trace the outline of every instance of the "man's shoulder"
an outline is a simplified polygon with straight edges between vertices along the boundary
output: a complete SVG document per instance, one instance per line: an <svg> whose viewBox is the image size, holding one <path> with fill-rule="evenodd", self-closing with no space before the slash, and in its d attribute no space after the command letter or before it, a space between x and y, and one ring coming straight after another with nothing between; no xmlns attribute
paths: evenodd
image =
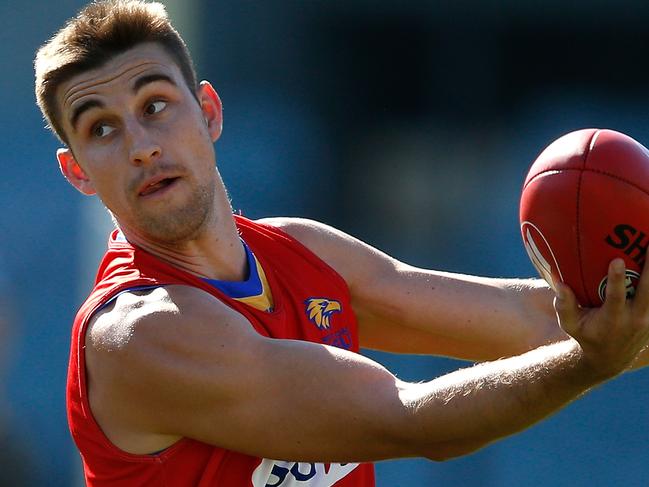
<svg viewBox="0 0 649 487"><path fill-rule="evenodd" d="M350 286L355 282L360 282L376 264L375 256L382 255L369 245L354 237L330 225L314 220L292 217L274 217L258 220L258 222L274 226L285 232L298 241L336 271Z"/></svg>
<svg viewBox="0 0 649 487"><path fill-rule="evenodd" d="M299 240L303 238L308 238L316 233L331 230L333 228L321 222L311 219L296 217L268 217L256 220L257 223L269 225L278 228Z"/></svg>
<svg viewBox="0 0 649 487"><path fill-rule="evenodd" d="M108 358L143 350L142 343L162 339L178 328L196 322L200 322L199 318L208 316L218 320L219 315L233 312L224 303L198 288L182 285L168 285L151 288L128 290L119 294L106 306L94 313L90 319L86 334L86 350Z"/></svg>
<svg viewBox="0 0 649 487"><path fill-rule="evenodd" d="M128 291L117 296L110 306L93 315L85 336L86 393L95 419L111 442L127 452L141 454L166 448L184 436L193 436L179 426L186 411L178 412L178 401L189 409L196 404L191 401L199 394L201 382L208 379L221 385L228 382L227 365L256 356L261 337L256 332L244 316L211 295L197 288L181 285L171 285L139 291ZM178 391L192 390L186 396Z"/></svg>
<svg viewBox="0 0 649 487"><path fill-rule="evenodd" d="M288 234L295 239L321 257L326 257L332 252L348 243L352 239L348 235L327 224L314 220L296 217L271 217L257 220L258 223L266 224L278 228Z"/></svg>

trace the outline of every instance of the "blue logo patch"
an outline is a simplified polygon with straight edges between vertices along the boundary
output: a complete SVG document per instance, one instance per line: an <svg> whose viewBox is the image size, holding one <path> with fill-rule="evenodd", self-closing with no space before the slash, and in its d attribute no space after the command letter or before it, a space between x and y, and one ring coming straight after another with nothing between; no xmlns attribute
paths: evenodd
<svg viewBox="0 0 649 487"><path fill-rule="evenodd" d="M349 350L352 348L352 337L347 327L341 329L323 337L322 342L327 345L333 346L344 349Z"/></svg>

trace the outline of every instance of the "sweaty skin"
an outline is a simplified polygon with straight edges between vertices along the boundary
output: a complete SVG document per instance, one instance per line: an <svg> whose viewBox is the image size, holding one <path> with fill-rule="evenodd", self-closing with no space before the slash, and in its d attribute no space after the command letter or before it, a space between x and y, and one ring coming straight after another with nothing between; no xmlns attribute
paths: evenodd
<svg viewBox="0 0 649 487"><path fill-rule="evenodd" d="M461 370L426 383L412 384L401 381L380 365L357 354L319 344L266 338L257 334L243 316L195 287L175 286L123 294L93 317L86 335L86 360L91 411L114 445L136 454L162 450L185 436L259 457L342 462L413 456L443 459L470 452L538 421L592 387L624 371L646 344L649 329L649 277L642 276L634 302L625 302L623 266L619 260L610 265L606 304L599 310L579 310L570 289L563 289L555 307L564 332L554 324L548 290L534 281L492 280L417 269L401 263L355 239L319 223L293 219L273 220L317 253L347 280L364 346L483 360L513 355L517 356ZM142 43L98 68L79 74L60 86L56 97L69 147L58 152L60 168L71 184L85 194L97 194L111 212L128 240L156 256L195 275L224 280L243 280L247 264L224 186L216 168L213 144L221 135L222 119L221 102L210 84L203 81L195 95L185 84L178 68L160 46ZM266 442L258 435L269 424L275 425L276 441ZM345 424L345 435L339 435L339 424Z"/></svg>

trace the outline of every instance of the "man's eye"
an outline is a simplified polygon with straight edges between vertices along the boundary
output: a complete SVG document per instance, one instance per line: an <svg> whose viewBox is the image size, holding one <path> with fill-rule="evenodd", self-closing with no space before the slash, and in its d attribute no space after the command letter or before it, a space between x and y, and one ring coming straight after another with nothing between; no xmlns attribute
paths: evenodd
<svg viewBox="0 0 649 487"><path fill-rule="evenodd" d="M94 136L100 138L105 137L115 130L114 127L104 124L99 124L92 128L93 137Z"/></svg>
<svg viewBox="0 0 649 487"><path fill-rule="evenodd" d="M167 105L168 104L164 101L159 101L161 100L150 103L146 108L144 112L148 115L153 115L163 110Z"/></svg>

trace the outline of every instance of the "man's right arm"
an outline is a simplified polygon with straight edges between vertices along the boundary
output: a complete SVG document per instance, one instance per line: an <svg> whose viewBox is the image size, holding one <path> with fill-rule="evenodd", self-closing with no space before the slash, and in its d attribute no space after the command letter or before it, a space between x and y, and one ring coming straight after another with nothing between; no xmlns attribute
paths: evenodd
<svg viewBox="0 0 649 487"><path fill-rule="evenodd" d="M468 453L499 438L517 432L550 414L594 385L621 372L645 343L648 327L646 300L636 299L632 306L624 301L624 272L610 271L607 304L586 316L580 315L571 292L557 307L563 325L576 339L542 347L522 355L464 369L423 384L403 383L380 365L360 355L319 344L262 337L243 316L207 294L192 288L174 285L139 298L132 306L117 307L97 318L86 336L91 403L101 425L102 414L94 409L110 408L114 443L127 450L138 452L137 442L130 442L139 435L157 435L162 438L188 437L254 456L301 461L365 461L418 455L439 460ZM94 397L123 407L102 405Z"/></svg>

